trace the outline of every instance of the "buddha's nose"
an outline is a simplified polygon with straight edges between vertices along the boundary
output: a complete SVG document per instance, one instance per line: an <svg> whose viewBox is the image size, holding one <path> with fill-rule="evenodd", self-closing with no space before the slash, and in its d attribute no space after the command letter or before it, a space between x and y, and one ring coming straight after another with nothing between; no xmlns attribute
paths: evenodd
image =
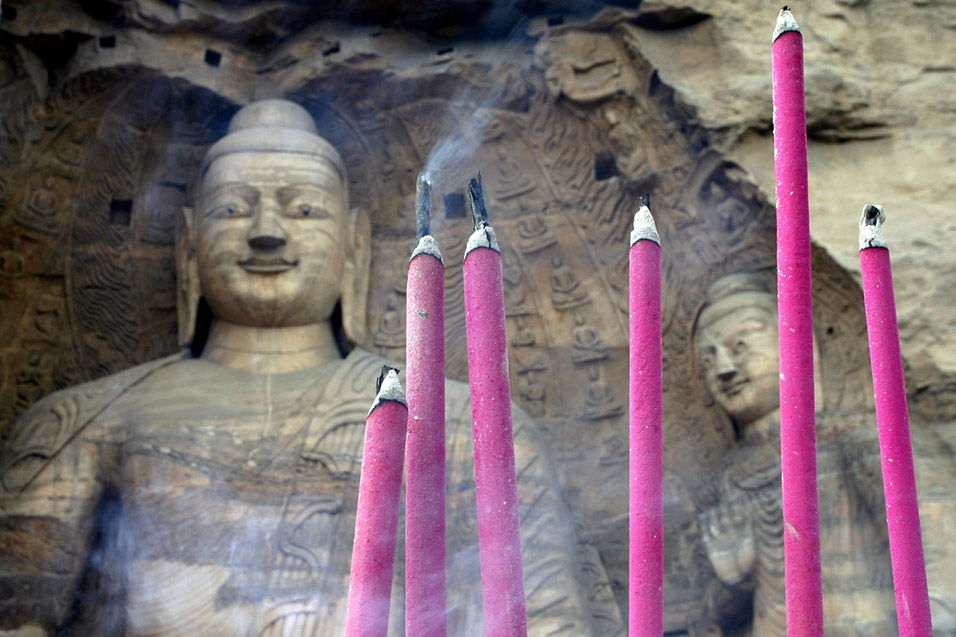
<svg viewBox="0 0 956 637"><path fill-rule="evenodd" d="M718 378L723 381L731 380L737 373L736 367L732 359L723 348L717 348L715 355L715 372Z"/></svg>
<svg viewBox="0 0 956 637"><path fill-rule="evenodd" d="M249 232L248 243L254 249L266 251L276 250L285 246L287 242L285 232L280 223L278 213L272 206L262 205L256 212Z"/></svg>

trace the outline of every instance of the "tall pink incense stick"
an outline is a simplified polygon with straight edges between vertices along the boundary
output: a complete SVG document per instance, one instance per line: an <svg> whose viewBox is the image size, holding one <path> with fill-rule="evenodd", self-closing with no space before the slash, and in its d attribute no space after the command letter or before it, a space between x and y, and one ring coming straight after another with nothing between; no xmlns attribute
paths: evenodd
<svg viewBox="0 0 956 637"><path fill-rule="evenodd" d="M384 637L387 633L399 510L403 454L408 414L404 393L398 380L397 371L386 367L379 381L379 391L367 417L346 614L345 637Z"/></svg>
<svg viewBox="0 0 956 637"><path fill-rule="evenodd" d="M867 204L864 208L860 224L860 259L873 380L890 548L900 637L924 637L933 635L922 542L915 475L890 259L881 226L885 218L882 207Z"/></svg>
<svg viewBox="0 0 956 637"><path fill-rule="evenodd" d="M463 278L466 313L466 327L473 426L480 562L485 635L497 637L525 636L527 627L521 554L510 384L508 364L501 257L494 230L489 224L479 173L478 179L471 179L469 193L475 230L467 242L463 267Z"/></svg>
<svg viewBox="0 0 956 637"><path fill-rule="evenodd" d="M629 637L659 637L663 632L663 489L661 266L660 240L649 206L649 197L645 197L634 219L634 226L631 234L629 288L630 339L629 344L630 370L629 559Z"/></svg>
<svg viewBox="0 0 956 637"><path fill-rule="evenodd" d="M406 442L406 591L406 634L427 637L444 637L447 633L446 606L447 602L445 532L445 398L444 267L441 252L430 232L430 183L420 176L417 189L416 212L418 244L410 257L407 290L407 362L406 375L409 424Z"/></svg>
<svg viewBox="0 0 956 637"><path fill-rule="evenodd" d="M808 191L808 174L803 69L803 42L799 27L785 6L778 15L772 43L773 122L776 183L778 290L780 369L781 466L782 470L787 634L791 637L823 635L823 614L816 460L813 361L812 301Z"/></svg>

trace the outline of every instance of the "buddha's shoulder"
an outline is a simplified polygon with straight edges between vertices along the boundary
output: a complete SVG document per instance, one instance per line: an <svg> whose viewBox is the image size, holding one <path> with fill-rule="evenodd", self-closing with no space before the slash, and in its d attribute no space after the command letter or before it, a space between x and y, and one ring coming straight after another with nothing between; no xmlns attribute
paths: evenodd
<svg viewBox="0 0 956 637"><path fill-rule="evenodd" d="M182 354L171 356L142 364L105 377L51 393L34 404L17 418L5 426L3 447L0 451L0 474L6 475L14 466L26 458L51 459L66 445L94 423L113 404L133 387L145 382L158 371L182 363Z"/></svg>

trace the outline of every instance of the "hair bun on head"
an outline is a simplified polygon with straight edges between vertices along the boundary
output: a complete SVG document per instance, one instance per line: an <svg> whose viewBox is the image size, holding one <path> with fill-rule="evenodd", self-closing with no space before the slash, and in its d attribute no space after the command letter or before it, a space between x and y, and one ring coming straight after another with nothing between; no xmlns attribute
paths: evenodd
<svg viewBox="0 0 956 637"><path fill-rule="evenodd" d="M299 130L318 135L314 120L307 110L298 104L288 100L280 99L267 99L254 102L243 107L233 116L228 128L227 134L234 133L241 130L260 128L282 128Z"/></svg>
<svg viewBox="0 0 956 637"><path fill-rule="evenodd" d="M342 158L333 145L319 135L313 118L305 108L291 101L282 99L267 99L254 102L243 107L233 116L225 136L210 147L203 160L201 173L203 177L213 160L228 154L244 152L279 153L292 153L312 156L324 162L328 168L323 173L330 188L338 189L347 196L347 175Z"/></svg>

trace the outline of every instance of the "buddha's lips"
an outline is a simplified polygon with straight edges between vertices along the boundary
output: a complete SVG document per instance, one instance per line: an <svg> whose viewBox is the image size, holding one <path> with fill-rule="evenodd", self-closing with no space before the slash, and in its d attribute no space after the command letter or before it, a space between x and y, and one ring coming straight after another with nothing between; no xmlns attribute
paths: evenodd
<svg viewBox="0 0 956 637"><path fill-rule="evenodd" d="M298 266L298 260L293 261L289 261L279 257L268 258L264 257L252 257L245 260L239 261L238 264L247 271L259 273L273 273L286 271Z"/></svg>
<svg viewBox="0 0 956 637"><path fill-rule="evenodd" d="M747 379L737 381L732 384L725 386L723 392L727 396L732 396L740 393L749 382L749 380Z"/></svg>

